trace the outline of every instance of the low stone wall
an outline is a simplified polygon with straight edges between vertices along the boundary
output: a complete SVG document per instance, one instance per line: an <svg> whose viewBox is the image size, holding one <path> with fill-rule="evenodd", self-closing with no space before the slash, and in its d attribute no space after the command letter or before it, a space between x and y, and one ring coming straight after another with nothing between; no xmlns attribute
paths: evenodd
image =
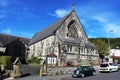
<svg viewBox="0 0 120 80"><path fill-rule="evenodd" d="M54 75L67 74L72 73L72 71L76 68L74 67L47 67L47 73L49 76L52 75L50 76Z"/></svg>

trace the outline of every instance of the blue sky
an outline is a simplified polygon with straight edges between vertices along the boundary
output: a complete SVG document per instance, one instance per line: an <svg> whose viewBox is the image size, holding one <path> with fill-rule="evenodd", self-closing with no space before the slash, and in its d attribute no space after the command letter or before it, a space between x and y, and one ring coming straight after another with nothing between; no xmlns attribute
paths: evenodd
<svg viewBox="0 0 120 80"><path fill-rule="evenodd" d="M41 31L42 30L57 20L69 13L71 12L72 6L71 6L74 1L75 6L75 10L83 26L88 37L89 38L95 38L108 37L108 34L111 38L115 38L120 37L120 10L119 8L120 4L120 0L0 0L0 33L3 33L18 36L30 38L37 32ZM112 30L113 30L113 32L109 32Z"/></svg>

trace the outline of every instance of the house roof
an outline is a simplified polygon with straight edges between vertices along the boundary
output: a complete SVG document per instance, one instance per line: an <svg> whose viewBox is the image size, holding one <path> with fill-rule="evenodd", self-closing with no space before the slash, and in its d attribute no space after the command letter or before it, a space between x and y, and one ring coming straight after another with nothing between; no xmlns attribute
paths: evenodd
<svg viewBox="0 0 120 80"><path fill-rule="evenodd" d="M31 40L29 44L30 45L35 43L43 39L44 39L49 36L55 33L57 30L67 18L72 12L71 13L65 16L59 20L49 26L45 29L41 31L36 33ZM73 9L72 11L74 11Z"/></svg>
<svg viewBox="0 0 120 80"><path fill-rule="evenodd" d="M53 53L50 54L46 56L49 57L56 57L58 56Z"/></svg>
<svg viewBox="0 0 120 80"><path fill-rule="evenodd" d="M17 40L18 39L19 39L25 43L27 46L28 44L30 40L31 39L19 37L18 36L14 36L6 34L0 34L0 46L5 46L13 41Z"/></svg>

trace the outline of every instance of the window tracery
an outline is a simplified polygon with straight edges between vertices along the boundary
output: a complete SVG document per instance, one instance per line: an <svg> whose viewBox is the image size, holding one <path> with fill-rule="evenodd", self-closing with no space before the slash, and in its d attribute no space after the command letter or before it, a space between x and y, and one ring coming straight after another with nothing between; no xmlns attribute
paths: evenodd
<svg viewBox="0 0 120 80"><path fill-rule="evenodd" d="M68 37L77 38L78 38L77 27L76 29L75 24L73 24L69 26L68 29Z"/></svg>

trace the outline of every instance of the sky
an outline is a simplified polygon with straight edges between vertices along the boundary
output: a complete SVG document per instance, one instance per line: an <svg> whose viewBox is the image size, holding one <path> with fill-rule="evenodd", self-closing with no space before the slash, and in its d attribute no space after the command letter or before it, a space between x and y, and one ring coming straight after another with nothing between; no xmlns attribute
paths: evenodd
<svg viewBox="0 0 120 80"><path fill-rule="evenodd" d="M90 38L109 38L107 37L114 38L120 38L120 8L119 10L120 4L120 0L0 0L0 33L13 35L16 36L24 37L28 38L32 38L36 32L39 32L47 27L51 24L63 17L71 12L72 8L72 3L74 3L74 10L75 10L82 25L89 39Z"/></svg>

